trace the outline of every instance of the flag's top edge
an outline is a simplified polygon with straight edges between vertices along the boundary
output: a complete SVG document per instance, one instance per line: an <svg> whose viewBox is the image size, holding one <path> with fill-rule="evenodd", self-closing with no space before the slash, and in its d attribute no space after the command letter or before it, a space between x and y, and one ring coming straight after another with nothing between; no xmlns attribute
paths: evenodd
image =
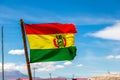
<svg viewBox="0 0 120 80"><path fill-rule="evenodd" d="M26 31L27 34L53 34L66 33L76 33L77 31L74 24L68 24L54 23L44 23L42 24L24 24Z"/></svg>

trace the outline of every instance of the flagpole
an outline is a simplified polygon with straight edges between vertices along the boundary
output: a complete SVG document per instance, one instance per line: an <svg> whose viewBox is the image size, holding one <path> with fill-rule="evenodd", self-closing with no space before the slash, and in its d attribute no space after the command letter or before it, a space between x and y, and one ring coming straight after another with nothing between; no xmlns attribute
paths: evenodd
<svg viewBox="0 0 120 80"><path fill-rule="evenodd" d="M2 31L2 80L4 80L4 49L3 38L4 34L3 36L3 25L1 29Z"/></svg>
<svg viewBox="0 0 120 80"><path fill-rule="evenodd" d="M24 27L24 22L21 18L20 20L20 24L22 33L22 35L24 46L25 55L26 59L27 68L28 70L29 80L32 80L31 70L29 60L27 48L26 37Z"/></svg>

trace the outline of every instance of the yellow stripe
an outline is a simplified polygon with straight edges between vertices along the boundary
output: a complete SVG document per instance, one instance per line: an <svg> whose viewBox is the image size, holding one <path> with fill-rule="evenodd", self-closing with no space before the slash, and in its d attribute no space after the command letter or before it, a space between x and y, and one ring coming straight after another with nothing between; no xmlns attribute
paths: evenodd
<svg viewBox="0 0 120 80"><path fill-rule="evenodd" d="M55 46L54 43L54 39L56 39L56 35L58 35L58 34L44 35L28 34L27 35L30 46L30 49L50 49L59 48ZM66 46L65 47L75 46L74 45L74 34L62 34L66 40Z"/></svg>

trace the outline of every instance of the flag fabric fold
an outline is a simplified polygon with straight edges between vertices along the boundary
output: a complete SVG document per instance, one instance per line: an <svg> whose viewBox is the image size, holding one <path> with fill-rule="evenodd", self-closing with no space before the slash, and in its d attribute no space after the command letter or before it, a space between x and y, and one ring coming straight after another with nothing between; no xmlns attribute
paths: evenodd
<svg viewBox="0 0 120 80"><path fill-rule="evenodd" d="M31 63L38 62L56 61L71 60L73 60L76 55L76 46L74 44L74 37L76 36L74 36L76 32L77 32L74 24L69 24L53 23L45 23L43 24L24 24L26 34L28 38L28 40L30 47L30 61Z"/></svg>

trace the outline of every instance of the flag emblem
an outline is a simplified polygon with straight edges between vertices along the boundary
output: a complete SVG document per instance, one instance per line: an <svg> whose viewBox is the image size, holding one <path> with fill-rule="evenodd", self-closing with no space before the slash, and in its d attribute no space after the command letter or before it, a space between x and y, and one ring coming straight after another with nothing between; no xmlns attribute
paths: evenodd
<svg viewBox="0 0 120 80"><path fill-rule="evenodd" d="M59 48L64 48L66 45L66 40L64 35L59 34L57 35L56 36L56 37L53 41L55 46Z"/></svg>

